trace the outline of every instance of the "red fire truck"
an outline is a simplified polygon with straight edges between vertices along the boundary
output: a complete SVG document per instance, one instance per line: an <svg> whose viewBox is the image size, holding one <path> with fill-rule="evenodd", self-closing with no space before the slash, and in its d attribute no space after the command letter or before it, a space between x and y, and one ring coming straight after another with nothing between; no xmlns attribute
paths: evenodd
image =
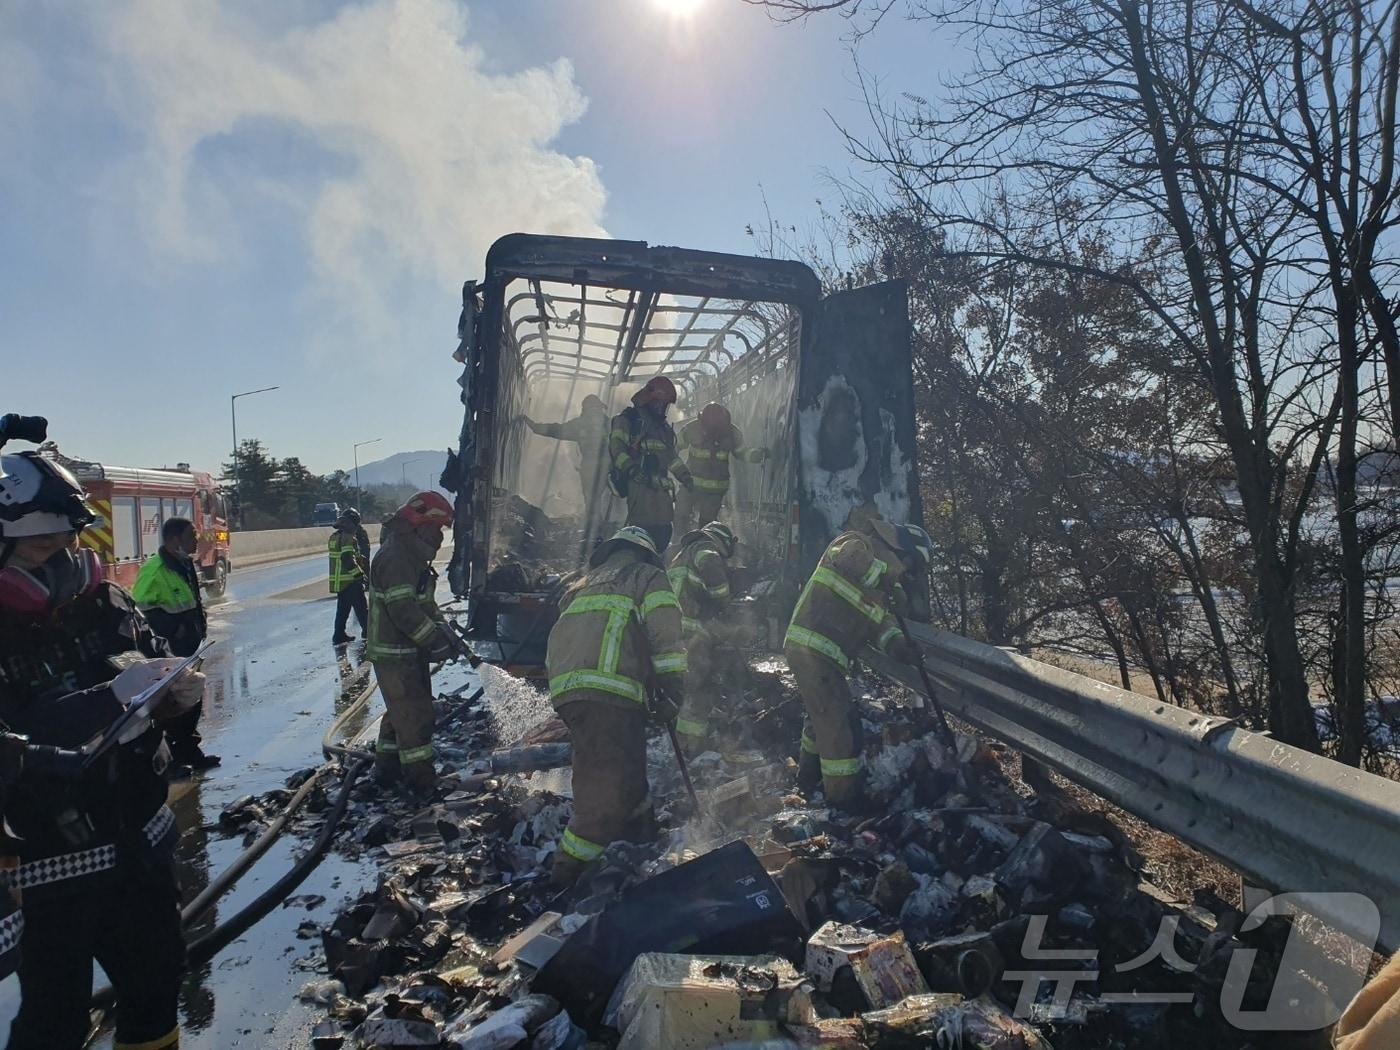
<svg viewBox="0 0 1400 1050"><path fill-rule="evenodd" d="M193 522L198 540L196 559L209 597L223 594L229 570L229 527L225 499L209 473L191 470L188 464L158 469L122 467L74 459L47 448L48 453L74 473L83 486L97 520L82 533L82 542L98 552L106 577L130 589L144 559L155 553L161 544L161 524L170 517L183 517Z"/></svg>

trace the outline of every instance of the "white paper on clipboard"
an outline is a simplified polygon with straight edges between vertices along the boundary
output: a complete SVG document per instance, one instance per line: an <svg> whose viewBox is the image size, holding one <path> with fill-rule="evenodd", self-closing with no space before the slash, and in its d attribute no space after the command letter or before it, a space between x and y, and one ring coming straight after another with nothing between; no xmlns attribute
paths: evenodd
<svg viewBox="0 0 1400 1050"><path fill-rule="evenodd" d="M126 710L103 735L93 753L99 753L111 744L114 737L118 743L126 743L142 733L150 722L165 693L183 673L201 659L214 643L210 642L203 645L194 653L175 664L159 679L136 694L127 702Z"/></svg>

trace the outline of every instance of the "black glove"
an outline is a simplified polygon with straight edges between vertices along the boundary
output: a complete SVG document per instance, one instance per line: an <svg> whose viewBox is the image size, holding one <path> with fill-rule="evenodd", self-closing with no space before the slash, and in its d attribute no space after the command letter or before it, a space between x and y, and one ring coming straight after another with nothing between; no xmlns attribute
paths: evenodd
<svg viewBox="0 0 1400 1050"><path fill-rule="evenodd" d="M680 714L680 705L668 694L658 691L652 693L648 714L651 719L659 724L668 725L674 725Z"/></svg>
<svg viewBox="0 0 1400 1050"><path fill-rule="evenodd" d="M912 665L916 664L918 660L918 652L902 634L890 642L886 653L893 659L901 663Z"/></svg>
<svg viewBox="0 0 1400 1050"><path fill-rule="evenodd" d="M451 634L448 628L439 625L430 643L429 652L429 659L434 662L443 662L453 659L457 654L456 640Z"/></svg>

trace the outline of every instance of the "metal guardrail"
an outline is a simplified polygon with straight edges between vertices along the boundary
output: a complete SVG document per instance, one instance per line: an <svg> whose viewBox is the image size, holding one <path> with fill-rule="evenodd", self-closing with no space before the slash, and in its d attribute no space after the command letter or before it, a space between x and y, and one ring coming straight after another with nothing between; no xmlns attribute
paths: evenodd
<svg viewBox="0 0 1400 1050"><path fill-rule="evenodd" d="M1148 822L1235 869L1251 883L1278 892L1361 895L1373 901L1381 916L1380 946L1390 950L1400 945L1400 784L1326 759L1241 727L920 624L910 628L923 647L927 666L948 710ZM1338 928L1367 938L1363 920L1339 898L1330 906L1325 896L1311 912ZM921 687L916 670L867 652L867 662L878 671L916 689Z"/></svg>

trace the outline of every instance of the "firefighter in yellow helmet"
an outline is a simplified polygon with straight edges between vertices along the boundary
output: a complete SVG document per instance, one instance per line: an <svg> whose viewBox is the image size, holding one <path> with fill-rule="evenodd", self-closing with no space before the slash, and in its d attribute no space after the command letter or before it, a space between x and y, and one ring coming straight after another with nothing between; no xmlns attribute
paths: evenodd
<svg viewBox="0 0 1400 1050"><path fill-rule="evenodd" d="M690 472L677 454L675 432L666 420L667 409L677 401L677 391L672 381L664 376L655 376L632 397L632 406L613 418L609 439L610 481L614 491L627 502L626 524L642 527L652 536L658 555L664 554L673 532L675 479L688 489L694 484Z"/></svg>
<svg viewBox="0 0 1400 1050"><path fill-rule="evenodd" d="M443 528L452 521L452 505L438 492L420 492L411 498L382 525L380 548L369 567L370 596L366 654L373 664L386 709L376 746L375 775L382 784L403 780L412 792L428 793L437 782L432 741L434 714L429 662L450 659L461 651L456 639L445 626L435 598L437 575L431 564L443 540Z"/></svg>
<svg viewBox="0 0 1400 1050"><path fill-rule="evenodd" d="M649 532L629 525L598 546L590 558L589 571L567 598L549 638L546 662L552 703L571 732L574 814L555 852L552 879L558 887L569 885L615 840L649 840L656 835L646 770L646 725L648 717L667 723L673 722L684 699L687 660L681 637L681 611Z"/></svg>
<svg viewBox="0 0 1400 1050"><path fill-rule="evenodd" d="M737 550L737 540L729 526L714 520L701 528L682 537L667 572L681 605L683 633L688 654L688 691L676 728L686 750L693 753L702 750L709 732L709 716L718 697L731 685L735 650L732 639L733 631L723 615L732 595L728 563Z"/></svg>
<svg viewBox="0 0 1400 1050"><path fill-rule="evenodd" d="M902 576L928 572L933 544L921 527L872 519L867 530L843 532L831 542L798 599L785 639L784 651L806 708L807 720L802 733L799 783L809 791L820 778L828 802L842 808L859 809L863 801L860 722L847 679L852 660L870 642L895 659L912 662L913 657L891 611Z"/></svg>
<svg viewBox="0 0 1400 1050"><path fill-rule="evenodd" d="M698 417L684 425L678 433L678 444L694 481L693 487L677 496L676 532L683 534L691 528L694 521L705 522L719 519L721 506L730 486L730 462L735 459L749 463L762 463L768 456L768 449L745 447L742 432L732 422L730 412L717 402L705 406Z"/></svg>

